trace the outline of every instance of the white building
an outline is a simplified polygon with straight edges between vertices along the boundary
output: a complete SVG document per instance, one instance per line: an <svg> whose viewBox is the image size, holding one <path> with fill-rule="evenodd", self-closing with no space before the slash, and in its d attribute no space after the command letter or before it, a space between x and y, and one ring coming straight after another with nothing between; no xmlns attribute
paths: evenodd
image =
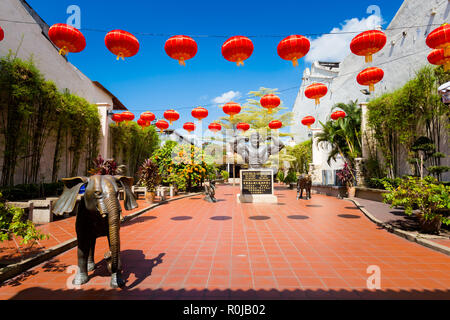
<svg viewBox="0 0 450 320"><path fill-rule="evenodd" d="M300 123L302 118L309 115L315 116L317 121L313 128L320 128L319 121L326 122L330 115L332 107L337 103L357 100L361 103L368 101L369 97L360 91L368 88L359 85L356 80L358 73L370 66L383 68L385 74L384 79L379 83L375 85L375 95L400 88L409 80L414 77L419 69L428 64L427 57L431 50L426 44L426 36L439 25L449 21L450 1L446 0L405 0L397 13L385 31L388 39L386 46L373 57L373 63L366 64L364 57L356 56L348 48L349 54L340 64L317 62L304 71L303 80L293 109L296 123ZM306 98L304 94L305 88L314 82L321 82L327 85L329 90L327 95L321 101L320 106L316 107L314 101ZM316 170L325 170L330 169L326 162L327 157L326 151L319 148L314 148L313 164ZM305 126L292 126L291 132L295 135L296 142L305 141L310 133ZM442 142L441 149L448 154L447 136ZM332 164L332 169L342 169L342 162ZM405 167L400 169L403 174L408 173L408 167L405 160ZM443 165L450 166L448 157L443 161ZM449 173L443 178L448 180ZM323 153L326 155L320 155L316 153Z"/></svg>

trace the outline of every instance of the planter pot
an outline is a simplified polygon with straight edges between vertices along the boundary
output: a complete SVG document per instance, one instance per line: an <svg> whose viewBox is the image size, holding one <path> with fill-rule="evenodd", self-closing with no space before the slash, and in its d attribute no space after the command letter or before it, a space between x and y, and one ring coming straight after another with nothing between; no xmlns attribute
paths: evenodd
<svg viewBox="0 0 450 320"><path fill-rule="evenodd" d="M156 193L154 192L147 192L146 197L146 201L149 203L154 203L155 201Z"/></svg>
<svg viewBox="0 0 450 320"><path fill-rule="evenodd" d="M348 198L354 198L356 193L356 188L354 187L347 187L347 194Z"/></svg>
<svg viewBox="0 0 450 320"><path fill-rule="evenodd" d="M423 215L418 215L420 228L421 228L421 232L431 234L439 234L441 228L442 222L441 218L440 216L436 216L432 219L425 219Z"/></svg>

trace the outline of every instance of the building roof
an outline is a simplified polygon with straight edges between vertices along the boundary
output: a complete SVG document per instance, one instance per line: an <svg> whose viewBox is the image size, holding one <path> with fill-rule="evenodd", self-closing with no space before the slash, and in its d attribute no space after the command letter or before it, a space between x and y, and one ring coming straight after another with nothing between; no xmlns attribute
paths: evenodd
<svg viewBox="0 0 450 320"><path fill-rule="evenodd" d="M126 111L128 110L122 103L119 99L103 86L100 82L96 81L92 81L94 85L95 85L106 93L112 98L113 104L113 110L121 110Z"/></svg>

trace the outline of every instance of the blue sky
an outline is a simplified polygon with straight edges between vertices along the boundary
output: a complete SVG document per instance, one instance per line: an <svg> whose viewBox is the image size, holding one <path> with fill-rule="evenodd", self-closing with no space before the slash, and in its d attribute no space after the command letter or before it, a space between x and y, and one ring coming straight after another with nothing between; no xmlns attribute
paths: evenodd
<svg viewBox="0 0 450 320"><path fill-rule="evenodd" d="M316 1L233 1L154 1L130 0L126 1L58 0L26 0L48 24L65 23L69 16L66 12L69 5L78 5L81 9L81 28L87 40L87 48L81 53L69 55L69 60L91 79L99 81L122 101L128 109L138 116L145 111L152 111L160 118L166 109L178 109L182 117L175 127L181 127L184 122L191 121L190 110L197 106L210 105L214 99L230 91L241 93L234 99L245 98L248 92L263 87L285 89L300 86L303 71L310 63L303 58L298 68L294 68L291 63L280 58L276 50L278 43L286 36L293 34L318 34L340 29L359 28L368 16L367 8L372 5L379 6L385 29L401 5L402 0ZM137 56L118 62L104 45L105 32L96 32L82 29L97 29L104 30L121 29L134 33L202 35L219 35L225 37L194 37L199 47L198 55L183 67L166 55L164 46L167 36L147 36L137 34L141 47ZM252 57L240 68L224 59L221 54L221 46L228 36L245 35L251 38L255 47ZM339 44L350 40L335 36L331 39L325 36L316 41L317 47L308 59L320 58L333 59L350 53L346 45L339 49ZM285 107L293 108L298 88L280 93ZM207 106L210 113L209 122L224 115L218 105ZM261 35L280 35L280 37L261 37Z"/></svg>

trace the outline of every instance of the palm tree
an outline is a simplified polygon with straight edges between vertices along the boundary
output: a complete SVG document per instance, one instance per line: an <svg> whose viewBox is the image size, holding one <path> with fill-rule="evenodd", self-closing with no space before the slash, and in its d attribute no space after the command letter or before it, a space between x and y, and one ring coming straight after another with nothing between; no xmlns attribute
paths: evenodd
<svg viewBox="0 0 450 320"><path fill-rule="evenodd" d="M353 168L355 163L355 158L361 157L362 153L361 132L361 122L362 112L357 101L351 101L347 104L341 103L336 104L331 110L340 109L346 113L346 118L335 121L329 120L325 124L321 123L323 131L317 135L317 143L328 143L331 145L331 149L328 160L328 164L339 155Z"/></svg>

